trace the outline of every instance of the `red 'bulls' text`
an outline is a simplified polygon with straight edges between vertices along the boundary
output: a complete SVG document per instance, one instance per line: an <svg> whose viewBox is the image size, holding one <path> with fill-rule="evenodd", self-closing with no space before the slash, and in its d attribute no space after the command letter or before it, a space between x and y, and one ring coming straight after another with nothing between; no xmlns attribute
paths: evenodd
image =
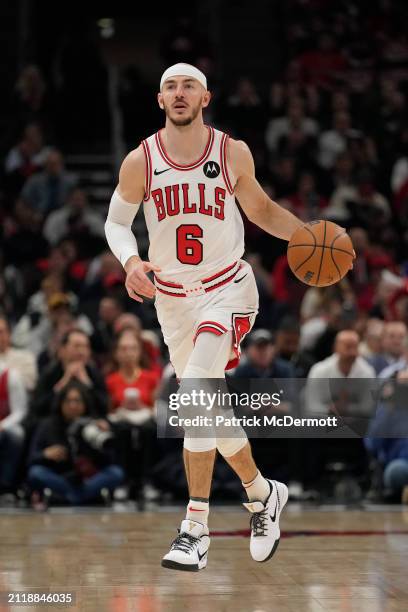
<svg viewBox="0 0 408 612"><path fill-rule="evenodd" d="M213 189L206 188L204 183L197 184L198 193L194 194L190 193L190 184L178 184L155 189L151 193L157 211L158 221L162 221L167 216L172 217L181 214L186 214L197 213L214 217L220 220L224 220L224 210L226 191L224 188L218 186Z"/></svg>

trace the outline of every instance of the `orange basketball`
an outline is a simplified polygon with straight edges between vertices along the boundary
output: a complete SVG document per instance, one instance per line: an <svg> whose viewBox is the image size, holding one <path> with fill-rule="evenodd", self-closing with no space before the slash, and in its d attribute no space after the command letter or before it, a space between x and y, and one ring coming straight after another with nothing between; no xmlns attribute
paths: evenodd
<svg viewBox="0 0 408 612"><path fill-rule="evenodd" d="M296 230L292 236L288 246L287 255L289 266L297 278L306 284L319 287L329 286L338 282L348 273L353 259L353 246L350 238L344 229L332 222L323 220L317 220L306 223L303 227Z"/></svg>

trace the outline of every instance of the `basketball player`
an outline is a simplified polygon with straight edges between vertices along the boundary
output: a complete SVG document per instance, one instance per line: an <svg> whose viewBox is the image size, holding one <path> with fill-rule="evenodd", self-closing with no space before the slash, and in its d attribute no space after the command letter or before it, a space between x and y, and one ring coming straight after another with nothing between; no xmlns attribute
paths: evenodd
<svg viewBox="0 0 408 612"><path fill-rule="evenodd" d="M252 269L242 258L244 251L243 222L235 201L237 199L247 217L268 233L288 241L295 230L302 225L296 217L269 199L256 180L252 155L244 142L232 140L225 134L204 124L202 112L211 100L205 75L192 65L179 63L170 67L162 74L158 102L166 117L165 127L145 140L125 158L120 171L119 183L112 197L105 228L109 246L126 270L126 287L130 297L139 302L154 297L158 318L180 385L187 379L220 379L225 377L225 370L236 365L239 359L241 341L251 329L258 310L258 294ZM195 572L206 567L210 540L208 527L209 497L215 455L217 449L240 478L248 496L246 507L252 514L250 552L255 561L267 561L276 550L280 537L279 518L288 497L288 490L285 484L264 478L255 464L245 431L238 427L234 438L198 437L186 427L183 453L190 498L178 535L161 562L164 567ZM141 261L131 226L142 200L150 240L149 261ZM154 272L154 285L147 277L148 272Z"/></svg>

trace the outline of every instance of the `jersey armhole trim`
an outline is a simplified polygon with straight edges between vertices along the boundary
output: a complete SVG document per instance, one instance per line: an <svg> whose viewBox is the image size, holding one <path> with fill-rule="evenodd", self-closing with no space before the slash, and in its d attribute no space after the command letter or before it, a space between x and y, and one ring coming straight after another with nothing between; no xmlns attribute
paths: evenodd
<svg viewBox="0 0 408 612"><path fill-rule="evenodd" d="M150 193L152 178L152 167L151 156L149 146L147 140L143 140L142 143L146 162L145 179L145 194L143 200L146 202L150 197Z"/></svg>
<svg viewBox="0 0 408 612"><path fill-rule="evenodd" d="M221 138L220 151L220 155L222 171L223 177L228 191L230 195L233 195L234 191L229 175L228 171L227 162L227 152L226 148L229 137L230 136L224 133Z"/></svg>

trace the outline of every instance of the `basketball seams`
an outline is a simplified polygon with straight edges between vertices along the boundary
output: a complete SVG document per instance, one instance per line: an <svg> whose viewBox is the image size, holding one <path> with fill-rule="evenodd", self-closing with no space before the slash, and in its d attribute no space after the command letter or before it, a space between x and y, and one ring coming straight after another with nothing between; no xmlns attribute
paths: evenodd
<svg viewBox="0 0 408 612"><path fill-rule="evenodd" d="M330 249L330 253L333 263L336 268L337 272L339 276L339 282L342 278L340 268L338 266L334 258L333 254L332 249Z"/></svg>
<svg viewBox="0 0 408 612"><path fill-rule="evenodd" d="M310 255L302 262L296 268L296 269L292 271L295 273L312 257L316 250L316 238L311 230L305 226L304 229L306 229L311 235L313 239L315 245L306 245L311 247L313 246L313 249Z"/></svg>
<svg viewBox="0 0 408 612"><path fill-rule="evenodd" d="M323 261L324 256L325 252L324 248L322 248L322 254L321 258L320 263L318 274L315 284L317 285L319 281L322 267ZM325 245L326 235L326 230L327 228L326 221L324 221L324 229L323 242L323 246Z"/></svg>
<svg viewBox="0 0 408 612"><path fill-rule="evenodd" d="M337 270L339 277L339 282L341 279L342 278L340 269L337 264L334 257L333 252L333 246L337 239L344 235L344 233L340 233L342 234L337 235L333 240L330 247L330 252L332 260ZM347 251L346 250L347 254L353 255ZM339 250L337 247L336 250Z"/></svg>
<svg viewBox="0 0 408 612"><path fill-rule="evenodd" d="M306 224L293 235L287 248L287 257L290 268L297 278L310 286L328 286L340 281L347 272L349 259L353 256L351 242L346 231L330 221L322 220L313 223L314 227L310 229ZM330 262L326 255L326 249L330 250ZM308 234L312 235L312 240L308 243ZM316 282L312 281L314 275ZM292 249L299 247L297 251ZM317 252L320 247L321 253ZM340 242L339 246L335 245Z"/></svg>
<svg viewBox="0 0 408 612"><path fill-rule="evenodd" d="M349 255L353 254L349 251L345 249L343 249L339 247L332 247L328 245L315 244L316 248L331 249L335 251L342 252ZM288 250L293 248L300 247L311 247L315 245L309 244L304 244L296 243L296 244L288 246L287 248Z"/></svg>

